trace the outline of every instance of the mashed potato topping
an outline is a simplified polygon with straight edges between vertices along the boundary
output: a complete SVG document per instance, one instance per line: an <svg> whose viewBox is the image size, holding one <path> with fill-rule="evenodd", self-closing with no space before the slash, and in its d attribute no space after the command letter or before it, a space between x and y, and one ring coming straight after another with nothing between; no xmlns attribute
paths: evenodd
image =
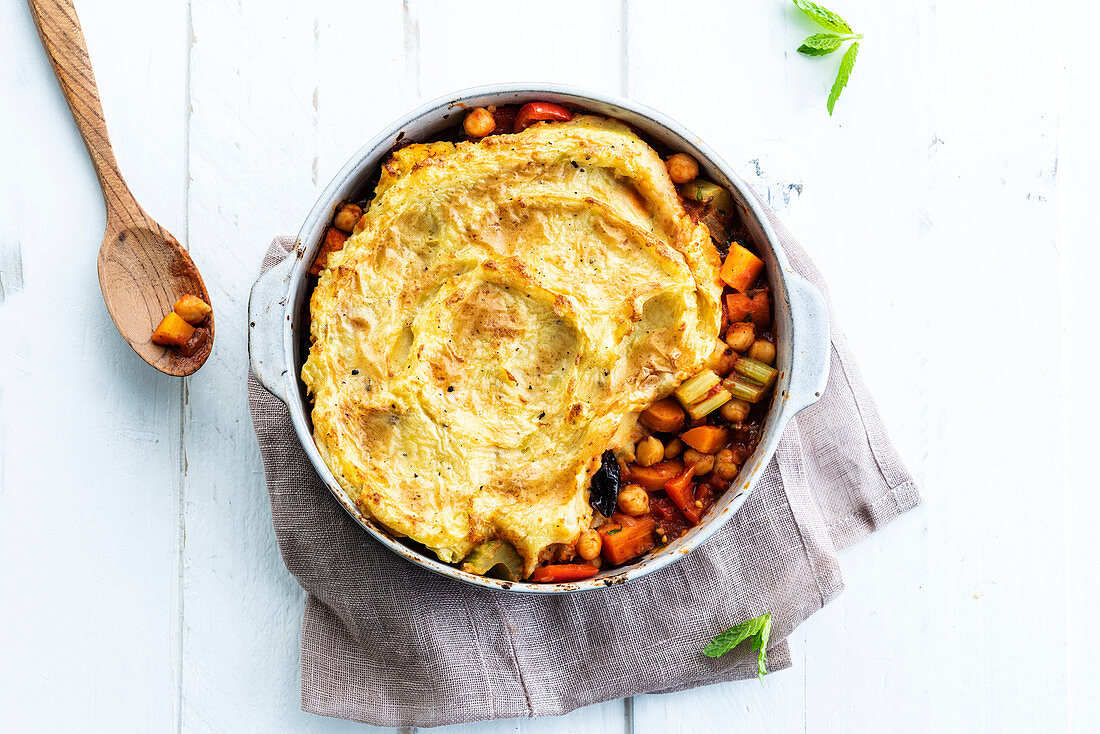
<svg viewBox="0 0 1100 734"><path fill-rule="evenodd" d="M706 365L720 332L718 257L705 227L688 219L658 154L620 122L580 115L569 122L536 125L520 133L471 142L412 145L396 152L384 167L375 198L343 249L331 256L311 299L313 343L301 376L314 397L313 419L318 449L337 480L362 509L395 533L425 545L446 562L461 561L480 541L498 537L516 546L529 574L548 545L573 542L592 522L587 487L604 451L624 441L639 412Z"/></svg>

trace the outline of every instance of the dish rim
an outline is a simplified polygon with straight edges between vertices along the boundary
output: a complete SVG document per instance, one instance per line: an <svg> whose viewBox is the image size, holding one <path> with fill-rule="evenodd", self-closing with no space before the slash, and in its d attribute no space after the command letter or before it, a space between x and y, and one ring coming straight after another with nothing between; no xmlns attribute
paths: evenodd
<svg viewBox="0 0 1100 734"><path fill-rule="evenodd" d="M665 114L625 98L561 84L509 83L473 87L429 101L391 123L353 155L322 192L305 219L295 242L295 257L288 257L257 281L250 304L250 356L257 379L287 405L294 430L308 457L330 492L359 525L387 548L417 565L441 575L484 588L528 594L557 594L593 590L625 583L657 571L687 555L725 526L747 499L777 449L780 436L793 415L815 401L823 391L828 371L828 318L821 295L806 280L794 272L757 197L724 160L700 138ZM335 206L372 178L385 156L405 139L425 139L431 132L407 134L428 127L442 129L456 122L451 117L473 107L537 100L562 103L621 120L641 131L644 137L695 156L702 173L730 191L765 263L772 292L780 374L765 420L760 442L738 475L701 523L688 530L685 535L631 564L610 569L583 581L548 584L502 580L470 574L405 544L360 510L334 478L315 447L307 416L310 408L299 374L304 357L299 352L298 319L307 296L309 266ZM268 292L282 292L282 299L272 306L270 297L258 299L256 312L282 308L281 339L267 339L272 349L253 351L253 338L262 324L275 319L254 316L253 301L266 277ZM801 352L822 350L826 353L799 359ZM276 354L262 354L281 347L281 361ZM804 331L804 337L800 347L795 337Z"/></svg>

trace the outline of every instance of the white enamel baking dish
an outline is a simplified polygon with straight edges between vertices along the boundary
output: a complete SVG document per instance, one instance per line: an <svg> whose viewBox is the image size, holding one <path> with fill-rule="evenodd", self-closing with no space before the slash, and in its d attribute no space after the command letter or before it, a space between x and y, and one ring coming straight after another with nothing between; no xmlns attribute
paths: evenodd
<svg viewBox="0 0 1100 734"><path fill-rule="evenodd" d="M741 507L775 451L784 428L794 415L817 400L827 384L830 342L827 307L819 291L793 271L767 219L748 187L708 145L669 117L629 100L565 85L547 84L500 84L469 89L429 102L393 123L355 153L319 197L298 233L295 252L260 277L252 287L249 305L249 353L252 372L261 385L287 405L295 432L316 470L340 505L376 540L413 563L449 577L478 586L505 591L550 594L596 589L641 578L674 562L711 537ZM740 474L700 524L675 541L626 566L609 569L586 581L553 584L512 582L468 574L404 543L361 512L345 493L322 460L313 442L309 400L299 376L306 354L301 352L299 334L308 334L308 270L338 202L364 198L369 182L393 147L401 141L420 141L459 121L467 108L490 105L519 104L535 100L561 103L623 120L652 140L694 156L700 163L702 175L730 189L765 263L772 290L777 339L778 382L759 446L743 467Z"/></svg>

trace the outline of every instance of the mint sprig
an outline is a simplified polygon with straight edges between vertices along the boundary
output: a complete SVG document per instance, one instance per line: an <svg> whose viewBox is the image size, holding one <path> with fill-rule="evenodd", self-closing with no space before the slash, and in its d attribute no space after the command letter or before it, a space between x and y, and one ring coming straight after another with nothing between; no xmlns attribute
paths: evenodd
<svg viewBox="0 0 1100 734"><path fill-rule="evenodd" d="M758 676L763 677L766 673L766 653L768 641L770 636L771 622L770 613L766 613L760 616L741 623L717 635L703 650L704 655L715 658L719 657L734 649L748 638L751 642L751 649L758 652Z"/></svg>
<svg viewBox="0 0 1100 734"><path fill-rule="evenodd" d="M843 56L838 74L831 88L827 103L829 114L833 114L835 104L851 75L859 48L859 40L863 38L862 34L854 33L850 25L837 14L809 0L793 0L794 5L808 17L827 30L833 32L814 34L806 38L797 50L804 55L813 56L824 56L839 50L847 40L853 42Z"/></svg>

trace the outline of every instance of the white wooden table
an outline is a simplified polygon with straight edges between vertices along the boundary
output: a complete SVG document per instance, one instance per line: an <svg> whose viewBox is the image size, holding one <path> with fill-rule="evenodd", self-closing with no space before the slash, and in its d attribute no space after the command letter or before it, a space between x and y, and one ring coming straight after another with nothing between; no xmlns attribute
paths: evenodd
<svg viewBox="0 0 1100 734"><path fill-rule="evenodd" d="M793 51L814 28L784 0L673 3L656 0L514 2L179 0L77 1L120 166L144 207L190 248L207 281L219 320L215 353L199 374L182 382L151 371L124 345L101 303L94 267L105 218L94 177L22 2L0 6L0 345L0 731L345 731L362 727L299 712L298 636L303 594L279 559L245 397L245 307L261 256L273 234L293 233L332 173L376 130L418 102L476 83L518 80L561 81L624 94L668 112L709 141L777 208L829 277L838 312L896 442L922 486L927 503L841 556L848 590L792 636L795 667L765 680L609 703L559 718L459 727L463 732L946 731L1096 731L1100 721L1096 515L1097 365L1095 212L1098 200L1096 4L1025 2L835 0L831 4L866 35L855 74L831 119L823 106L839 58L809 60Z"/></svg>

